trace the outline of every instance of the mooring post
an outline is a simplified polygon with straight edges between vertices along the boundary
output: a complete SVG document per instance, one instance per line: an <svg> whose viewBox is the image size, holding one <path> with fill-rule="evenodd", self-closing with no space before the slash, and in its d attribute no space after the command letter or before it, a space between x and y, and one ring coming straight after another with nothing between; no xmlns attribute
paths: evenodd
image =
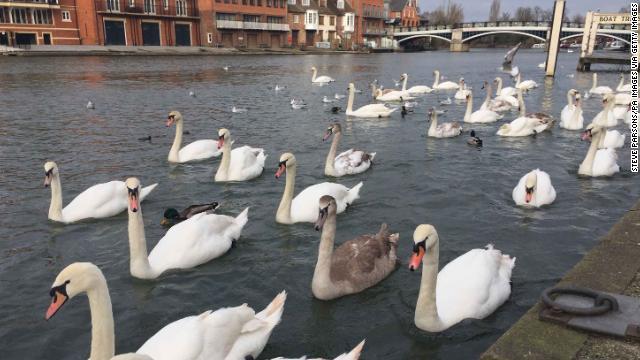
<svg viewBox="0 0 640 360"><path fill-rule="evenodd" d="M546 72L546 76L553 77L555 74L558 52L559 52L560 40L562 28L562 23L564 18L565 4L565 0L556 0L554 6L552 26L549 32L548 50L545 70Z"/></svg>

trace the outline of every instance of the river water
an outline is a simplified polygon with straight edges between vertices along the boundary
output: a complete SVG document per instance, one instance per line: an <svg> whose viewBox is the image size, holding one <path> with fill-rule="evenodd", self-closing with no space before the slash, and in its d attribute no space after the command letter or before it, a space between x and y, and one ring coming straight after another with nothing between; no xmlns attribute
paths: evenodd
<svg viewBox="0 0 640 360"><path fill-rule="evenodd" d="M261 358L309 355L331 357L367 339L363 359L465 359L477 357L535 303L541 291L554 283L583 256L639 197L638 176L625 172L610 179L580 179L576 173L589 145L579 140L579 133L558 128L537 137L506 139L493 135L501 123L474 126L486 145L480 150L466 145L466 136L446 140L426 138L426 110L446 97L432 94L422 99L416 112L402 119L398 113L388 120L345 119L344 114L332 114L320 98L344 91L351 80L364 89L373 78L390 87L403 71L409 73L409 85L432 83L434 68L453 81L462 75L473 88L476 109L484 95L480 83L498 76L503 51L475 51L468 53L437 52L402 54L316 56L0 58L0 229L0 346L4 359L87 359L90 342L90 316L86 296L75 297L51 321L44 321L49 289L57 273L71 262L88 261L99 265L107 279L113 304L117 353L133 351L164 325L182 317L245 302L260 310L283 288L289 293L282 322L275 330ZM343 123L343 148L350 146L377 152L374 168L363 174L337 180L348 187L364 180L361 198L338 219L338 243L364 233L375 233L383 221L400 234L401 267L382 283L362 293L327 302L313 299L310 289L319 237L310 224L280 225L273 221L285 181L273 179L280 153L293 150L298 160L297 190L324 180L324 161L329 145L320 141L327 125L334 120ZM111 218L63 226L46 220L51 191L42 187L44 161L55 160L60 168L65 205L83 189L96 183L138 175L143 184L160 183L143 206L149 249L165 234L159 223L164 207L180 207L214 200L223 203L219 212L234 215L251 205L248 223L236 247L223 257L191 270L166 274L154 282L130 277L126 212ZM516 258L511 298L485 320L468 320L438 335L418 331L412 320L421 275L406 270L416 224L435 224L440 236L441 265L471 249L490 243ZM264 175L250 182L226 184L212 182L219 159L188 165L169 165L166 159L175 131L163 125L169 110L180 110L185 118L186 141L216 137L218 127L229 127L238 145L262 146L268 155ZM515 59L525 78L542 84L525 98L529 110L550 112L558 118L569 88L585 90L591 86L591 75L576 73L577 54L560 54L556 82L546 83L537 64L543 62L545 53L522 50ZM523 174L538 167L550 174L558 195L554 204L540 211L515 208L510 192ZM309 68L314 65L338 80L328 87L311 86ZM450 105L440 120L462 120L464 105ZM586 123L601 109L594 97L585 102ZM617 72L603 72L598 79L602 85L617 86ZM303 110L290 109L290 97L304 98L310 106ZM629 169L629 149L628 144L618 151L621 167ZM356 105L369 102L367 90L356 99ZM233 105L249 109L245 114L231 114ZM84 108L88 100L95 102L95 111ZM285 91L274 93L275 84L287 86ZM137 139L152 135L152 143Z"/></svg>

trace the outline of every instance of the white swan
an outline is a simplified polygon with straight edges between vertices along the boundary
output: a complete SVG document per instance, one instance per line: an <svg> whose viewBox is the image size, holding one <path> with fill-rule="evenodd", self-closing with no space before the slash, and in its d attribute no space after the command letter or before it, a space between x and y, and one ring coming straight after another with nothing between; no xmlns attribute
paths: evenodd
<svg viewBox="0 0 640 360"><path fill-rule="evenodd" d="M317 70L315 66L311 67L312 73L312 83L326 84L335 81L334 79L330 77L325 75L321 76L317 76Z"/></svg>
<svg viewBox="0 0 640 360"><path fill-rule="evenodd" d="M578 173L580 175L596 177L601 176L611 176L619 171L619 167L617 163L617 155L614 149L609 148L603 149L598 149L599 145L601 141L601 137L605 137L605 129L599 126L590 123L582 134L581 137L583 141L591 140L591 144L586 155L579 168Z"/></svg>
<svg viewBox="0 0 640 360"><path fill-rule="evenodd" d="M567 94L568 103L563 109L561 113L561 118L559 126L568 130L577 130L582 129L584 120L582 106L582 102L580 93L576 89L571 89ZM575 104L573 103L575 98Z"/></svg>
<svg viewBox="0 0 640 360"><path fill-rule="evenodd" d="M246 304L235 307L222 308L214 312L209 310L199 315L186 317L168 324L145 342L137 351L137 355L130 354L116 357L120 359L187 360L214 359L244 359L248 356L257 357L263 349L273 329L280 322L286 299L286 292L282 291L262 312L257 314ZM111 301L106 280L98 267L90 263L72 263L60 272L53 283L50 292L52 301L44 316L48 320L57 313L68 300L82 293L87 293L91 315L91 330L92 334L90 360L111 360L115 353L115 339L114 322Z"/></svg>
<svg viewBox="0 0 640 360"><path fill-rule="evenodd" d="M459 123L455 122L452 123L450 122L438 124L437 117L437 112L431 109L430 113L430 117L431 123L426 134L430 137L443 138L455 137L461 135L462 128Z"/></svg>
<svg viewBox="0 0 640 360"><path fill-rule="evenodd" d="M515 86L516 89L520 89L526 91L528 91L539 86L538 85L534 80L529 80L521 81L521 74L519 73L516 78L517 80Z"/></svg>
<svg viewBox="0 0 640 360"><path fill-rule="evenodd" d="M430 93L434 90L433 89L427 86L423 85L417 85L410 87L412 88L407 89L408 76L405 72L405 74L402 74L402 91L406 91L408 93L412 95L417 94L426 94Z"/></svg>
<svg viewBox="0 0 640 360"><path fill-rule="evenodd" d="M171 227L150 253L147 256L147 248L142 211L139 202L140 185L137 178L129 178L126 182L126 190L128 194L128 231L130 251L130 271L132 276L142 279L155 279L168 270L193 268L223 255L230 249L234 241L238 240L244 227L248 220L248 207L235 218L229 216L205 213L196 214L190 218Z"/></svg>
<svg viewBox="0 0 640 360"><path fill-rule="evenodd" d="M540 113L532 114L528 114L527 115L521 88L518 91L518 96L520 111L519 117L515 119L508 124L505 124L500 127L496 134L500 136L513 137L520 137L534 135L536 134L552 128L554 124L554 120L550 118L550 116Z"/></svg>
<svg viewBox="0 0 640 360"><path fill-rule="evenodd" d="M387 89L383 90L378 88L376 89L374 84L372 84L372 88L375 100L386 102L398 102L415 99L415 97L410 95L408 91Z"/></svg>
<svg viewBox="0 0 640 360"><path fill-rule="evenodd" d="M625 79L624 74L625 73L621 73L620 76L620 81L616 89L617 92L623 93L627 93L631 92L631 85L630 83L626 84L624 84Z"/></svg>
<svg viewBox="0 0 640 360"><path fill-rule="evenodd" d="M91 186L81 193L76 196L66 207L62 207L63 202L60 176L58 166L54 161L49 161L44 164L45 175L44 184L45 187L51 187L51 201L48 214L48 219L67 224L86 219L94 219L110 217L119 214L127 209L127 193L123 181L112 181ZM157 183L143 188L140 194L140 201L143 201L157 185Z"/></svg>
<svg viewBox="0 0 640 360"><path fill-rule="evenodd" d="M480 108L482 110L488 110L496 112L503 112L511 110L512 106L511 102L500 98L491 99L492 92L492 88L490 84L486 81L484 81L482 89L486 89L486 93L485 100L482 104Z"/></svg>
<svg viewBox="0 0 640 360"><path fill-rule="evenodd" d="M504 87L503 89L503 81L501 77L496 77L494 81L497 85L496 94L497 98L499 96L509 96L513 97L517 96L517 89L514 87Z"/></svg>
<svg viewBox="0 0 640 360"><path fill-rule="evenodd" d="M306 188L302 191L294 198L295 180L297 164L294 155L290 153L284 153L280 158L278 169L275 176L278 178L286 171L286 180L284 192L276 214L276 222L284 224L291 224L299 222L316 222L318 213L318 202L320 198L325 195L329 195L335 198L338 205L338 213L342 213L349 205L359 198L359 192L363 184L362 181L350 189L340 184L328 182L313 185Z"/></svg>
<svg viewBox="0 0 640 360"><path fill-rule="evenodd" d="M610 93L611 94L605 94L602 101L603 103L603 110L596 115L592 121L592 124L602 127L613 127L617 125L618 121L615 116L612 110L615 105L614 99L614 95Z"/></svg>
<svg viewBox="0 0 640 360"><path fill-rule="evenodd" d="M482 109L472 112L473 104L473 95L471 90L467 96L467 105L466 112L464 116L464 122L471 123L485 123L496 122L497 120L502 118L502 116L493 111L487 110L482 110Z"/></svg>
<svg viewBox="0 0 640 360"><path fill-rule="evenodd" d="M457 100L466 100L467 95L469 94L470 90L466 88L466 86L464 78L460 78L459 83L459 87L455 94L454 93L454 98Z"/></svg>
<svg viewBox="0 0 640 360"><path fill-rule="evenodd" d="M625 124L628 124L631 129L631 105L628 105L627 110L625 113L624 118L623 120Z"/></svg>
<svg viewBox="0 0 640 360"><path fill-rule="evenodd" d="M353 105L355 97L355 87L353 83L350 83L348 88L349 94L348 102L347 106L346 115L349 116L365 118L374 118L389 117L398 108L392 108L388 107L383 104L369 104L361 107L353 111Z"/></svg>
<svg viewBox="0 0 640 360"><path fill-rule="evenodd" d="M344 353L333 359L334 360L357 360L360 358L365 342L364 340L354 348L348 353ZM317 358L309 358L305 356L299 358L287 358L279 357L271 360L324 360ZM139 359L142 360L144 359Z"/></svg>
<svg viewBox="0 0 640 360"><path fill-rule="evenodd" d="M434 82L432 86L433 89L438 90L457 90L460 86L454 82L450 81L446 81L442 83L440 83L440 74L439 70L435 70L433 73L435 77Z"/></svg>
<svg viewBox="0 0 640 360"><path fill-rule="evenodd" d="M417 270L422 262L423 266L421 284L415 311L414 323L417 327L428 332L441 332L465 319L482 319L491 314L509 298L511 291L510 281L516 258L504 255L490 244L484 249L473 249L451 261L438 273L439 263L439 238L435 228L431 225L423 224L417 227L413 235L414 245L413 253L409 266L410 270Z"/></svg>
<svg viewBox="0 0 640 360"><path fill-rule="evenodd" d="M632 97L630 93L619 93L615 94L615 104L625 106L631 103L632 99Z"/></svg>
<svg viewBox="0 0 640 360"><path fill-rule="evenodd" d="M335 123L328 127L322 141L326 141L329 137L334 136L330 149L325 162L325 175L337 177L356 174L364 172L369 169L376 154L375 152L369 153L359 150L349 149L336 156L337 151L342 135L340 123Z"/></svg>
<svg viewBox="0 0 640 360"><path fill-rule="evenodd" d="M620 133L618 130L607 130L604 137L601 137L601 140L598 146L599 149L610 148L614 149L618 148L622 148L624 146L625 138L625 134Z"/></svg>
<svg viewBox="0 0 640 360"><path fill-rule="evenodd" d="M556 192L551 182L550 176L545 172L538 169L535 169L523 176L513 190L512 197L516 205L520 206L535 207L539 207L553 203L556 197Z"/></svg>
<svg viewBox="0 0 640 360"><path fill-rule="evenodd" d="M217 147L217 141L212 139L194 141L181 149L183 133L183 118L180 112L176 111L170 111L166 125L168 127L176 123L176 131L173 143L168 156L168 161L172 163L184 163L192 161L199 161L219 156L221 153Z"/></svg>
<svg viewBox="0 0 640 360"><path fill-rule="evenodd" d="M215 182L238 181L243 181L252 179L258 177L263 172L266 156L262 148L254 148L247 146L240 147L231 150L230 131L224 128L219 130L218 148L222 148L223 156L215 176Z"/></svg>
<svg viewBox="0 0 640 360"><path fill-rule="evenodd" d="M234 113L246 113L248 110L245 108L241 108L234 106L233 105L231 112Z"/></svg>
<svg viewBox="0 0 640 360"><path fill-rule="evenodd" d="M610 87L606 86L597 86L597 77L598 79L597 73L594 72L592 78L593 80L591 89L589 91L590 94L597 95L603 95L608 94L613 92L613 91Z"/></svg>

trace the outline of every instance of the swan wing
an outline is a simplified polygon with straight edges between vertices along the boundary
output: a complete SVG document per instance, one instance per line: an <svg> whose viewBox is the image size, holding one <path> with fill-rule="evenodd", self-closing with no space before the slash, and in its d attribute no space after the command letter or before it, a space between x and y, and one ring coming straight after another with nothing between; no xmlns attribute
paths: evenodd
<svg viewBox="0 0 640 360"><path fill-rule="evenodd" d="M512 192L512 197L516 205L521 206L527 206L526 199L525 184L528 174L525 174L525 175L521 177L518 183L514 188Z"/></svg>
<svg viewBox="0 0 640 360"><path fill-rule="evenodd" d="M248 146L243 146L238 148L233 149L231 153L231 160L229 170L229 180L236 181L248 180L257 177L262 173L266 156L263 149L259 148L255 148Z"/></svg>
<svg viewBox="0 0 640 360"><path fill-rule="evenodd" d="M349 195L349 190L346 186L339 184L326 182L307 187L302 191L292 200L291 211L291 216L294 222L316 222L318 215L318 203L321 196L329 195L335 198L338 207L337 212L342 213L346 208Z"/></svg>
<svg viewBox="0 0 640 360"><path fill-rule="evenodd" d="M123 181L110 181L110 182L93 185L79 194L66 206L62 209L64 222L71 222L89 218L103 218L116 215L123 211L127 208L127 192L126 187Z"/></svg>
<svg viewBox="0 0 640 360"><path fill-rule="evenodd" d="M610 148L614 149L616 148L620 148L624 146L625 135L620 133L618 130L610 130L606 132L603 143L602 148Z"/></svg>
<svg viewBox="0 0 640 360"><path fill-rule="evenodd" d="M185 146L179 150L179 156L180 162L197 161L219 156L221 153L221 151L217 149L218 141L214 140L199 140L191 143Z"/></svg>
<svg viewBox="0 0 640 360"><path fill-rule="evenodd" d="M592 171L593 176L610 176L620 171L617 161L617 155L614 149L608 148L606 149L601 149L597 151L594 159Z"/></svg>
<svg viewBox="0 0 640 360"><path fill-rule="evenodd" d="M552 184L549 174L536 168L537 178L536 187L535 192L533 198L534 205L539 207L540 206L547 205L553 203L556 197L556 192Z"/></svg>
<svg viewBox="0 0 640 360"><path fill-rule="evenodd" d="M350 149L336 156L334 163L334 168L340 172L346 174L353 174L360 173L365 171L369 168L371 164L371 160L376 153L369 154L359 150Z"/></svg>

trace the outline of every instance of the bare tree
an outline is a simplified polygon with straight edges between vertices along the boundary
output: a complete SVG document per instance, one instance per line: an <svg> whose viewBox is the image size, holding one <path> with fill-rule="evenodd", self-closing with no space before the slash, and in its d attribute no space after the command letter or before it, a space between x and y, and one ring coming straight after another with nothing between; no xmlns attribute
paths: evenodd
<svg viewBox="0 0 640 360"><path fill-rule="evenodd" d="M459 23L463 22L464 20L464 11L462 5L455 3L450 3L447 10L447 17L450 24Z"/></svg>
<svg viewBox="0 0 640 360"><path fill-rule="evenodd" d="M500 0L493 0L491 4L489 17L489 21L493 22L498 21L500 14L500 10L501 4Z"/></svg>
<svg viewBox="0 0 640 360"><path fill-rule="evenodd" d="M511 19L511 14L508 12L504 12L500 15L499 20L500 21L510 21Z"/></svg>
<svg viewBox="0 0 640 360"><path fill-rule="evenodd" d="M571 22L576 23L583 24L585 21L585 17L581 14L576 14L572 17Z"/></svg>
<svg viewBox="0 0 640 360"><path fill-rule="evenodd" d="M437 7L435 10L427 14L429 21L430 25L451 25L456 23L460 23L464 21L464 14L463 9L461 5L456 3L450 3L446 8L442 6Z"/></svg>
<svg viewBox="0 0 640 360"><path fill-rule="evenodd" d="M630 11L630 6L626 6L621 8L620 8L619 12L622 13L629 13Z"/></svg>
<svg viewBox="0 0 640 360"><path fill-rule="evenodd" d="M516 21L527 22L534 21L535 19L533 9L530 7L518 7L515 14L514 19Z"/></svg>

